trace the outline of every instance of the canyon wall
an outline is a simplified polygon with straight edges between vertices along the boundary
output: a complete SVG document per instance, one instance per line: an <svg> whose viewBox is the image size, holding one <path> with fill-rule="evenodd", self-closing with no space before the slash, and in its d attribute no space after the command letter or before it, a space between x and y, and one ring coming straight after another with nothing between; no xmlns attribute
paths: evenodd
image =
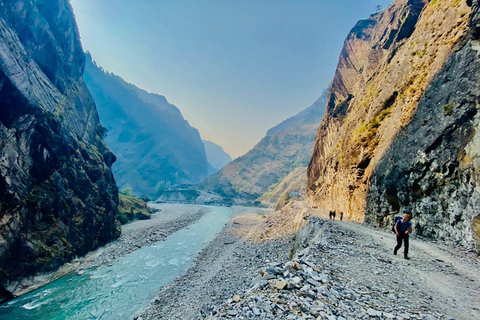
<svg viewBox="0 0 480 320"><path fill-rule="evenodd" d="M318 129L312 156L308 169L308 201L325 209L343 210L349 219L366 222L386 227L390 226L393 217L406 211L414 214L415 233L466 245L475 244L475 214L479 207L478 188L478 119L477 115L479 97L478 80L478 2L458 1L397 0L385 10L357 23L345 41L329 96L326 115Z"/></svg>
<svg viewBox="0 0 480 320"><path fill-rule="evenodd" d="M115 158L103 141L104 128L100 124L94 103L82 79L85 60L72 10L68 0L41 0L37 1L4 1L0 7L0 229L0 285L14 291L19 279L43 271L53 270L68 261L118 237L120 230L115 218L118 202L118 191L111 170ZM4 291L3 296L8 297L9 293Z"/></svg>

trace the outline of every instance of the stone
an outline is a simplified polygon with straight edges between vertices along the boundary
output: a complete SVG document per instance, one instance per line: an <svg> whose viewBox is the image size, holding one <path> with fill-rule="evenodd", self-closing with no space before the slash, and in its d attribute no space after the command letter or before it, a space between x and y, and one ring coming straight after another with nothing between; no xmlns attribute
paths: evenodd
<svg viewBox="0 0 480 320"><path fill-rule="evenodd" d="M234 295L233 299L232 300L233 302L238 303L241 299L239 295Z"/></svg>
<svg viewBox="0 0 480 320"><path fill-rule="evenodd" d="M314 280L309 278L308 280L307 278L307 282L313 286L316 287L320 287L321 285L320 283Z"/></svg>
<svg viewBox="0 0 480 320"><path fill-rule="evenodd" d="M229 310L228 309L227 314L231 316L236 316L238 313L238 311L234 310Z"/></svg>
<svg viewBox="0 0 480 320"><path fill-rule="evenodd" d="M271 274L267 272L263 274L263 279L266 280L271 280L276 278L275 275Z"/></svg>
<svg viewBox="0 0 480 320"><path fill-rule="evenodd" d="M277 280L272 280L270 283L271 288L274 289L280 290L284 289L287 285L289 283L285 282L287 281L281 280L275 279Z"/></svg>
<svg viewBox="0 0 480 320"><path fill-rule="evenodd" d="M367 311L368 315L372 317L380 317L382 316L382 312L380 311L375 310L371 308L368 308Z"/></svg>

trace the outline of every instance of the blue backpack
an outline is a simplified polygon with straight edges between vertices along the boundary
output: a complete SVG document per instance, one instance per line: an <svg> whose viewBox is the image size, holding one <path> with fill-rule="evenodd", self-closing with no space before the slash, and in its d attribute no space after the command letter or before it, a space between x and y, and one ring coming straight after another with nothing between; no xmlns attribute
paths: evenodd
<svg viewBox="0 0 480 320"><path fill-rule="evenodd" d="M398 221L402 220L404 218L401 216L397 216L394 221L393 225L392 226L392 232L396 233L395 232L395 225L396 225Z"/></svg>

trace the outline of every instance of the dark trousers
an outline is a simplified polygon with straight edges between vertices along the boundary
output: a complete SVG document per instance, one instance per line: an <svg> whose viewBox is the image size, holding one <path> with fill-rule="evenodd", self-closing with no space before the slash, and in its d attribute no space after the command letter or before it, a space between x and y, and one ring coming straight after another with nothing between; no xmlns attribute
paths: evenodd
<svg viewBox="0 0 480 320"><path fill-rule="evenodd" d="M398 237L397 235L397 244L394 250L395 254L396 254L399 249L401 248L402 244L402 239L404 243L404 256L406 257L408 256L409 242L409 234L401 233L400 232Z"/></svg>

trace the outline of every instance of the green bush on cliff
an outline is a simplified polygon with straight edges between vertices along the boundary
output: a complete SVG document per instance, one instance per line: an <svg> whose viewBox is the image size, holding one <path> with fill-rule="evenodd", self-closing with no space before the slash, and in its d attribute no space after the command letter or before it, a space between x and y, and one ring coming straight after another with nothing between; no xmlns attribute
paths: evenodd
<svg viewBox="0 0 480 320"><path fill-rule="evenodd" d="M149 210L145 201L130 195L124 194L123 192L119 194L119 203L117 217L118 221L122 224L125 224L134 220L134 219L143 220L150 219L150 214Z"/></svg>

